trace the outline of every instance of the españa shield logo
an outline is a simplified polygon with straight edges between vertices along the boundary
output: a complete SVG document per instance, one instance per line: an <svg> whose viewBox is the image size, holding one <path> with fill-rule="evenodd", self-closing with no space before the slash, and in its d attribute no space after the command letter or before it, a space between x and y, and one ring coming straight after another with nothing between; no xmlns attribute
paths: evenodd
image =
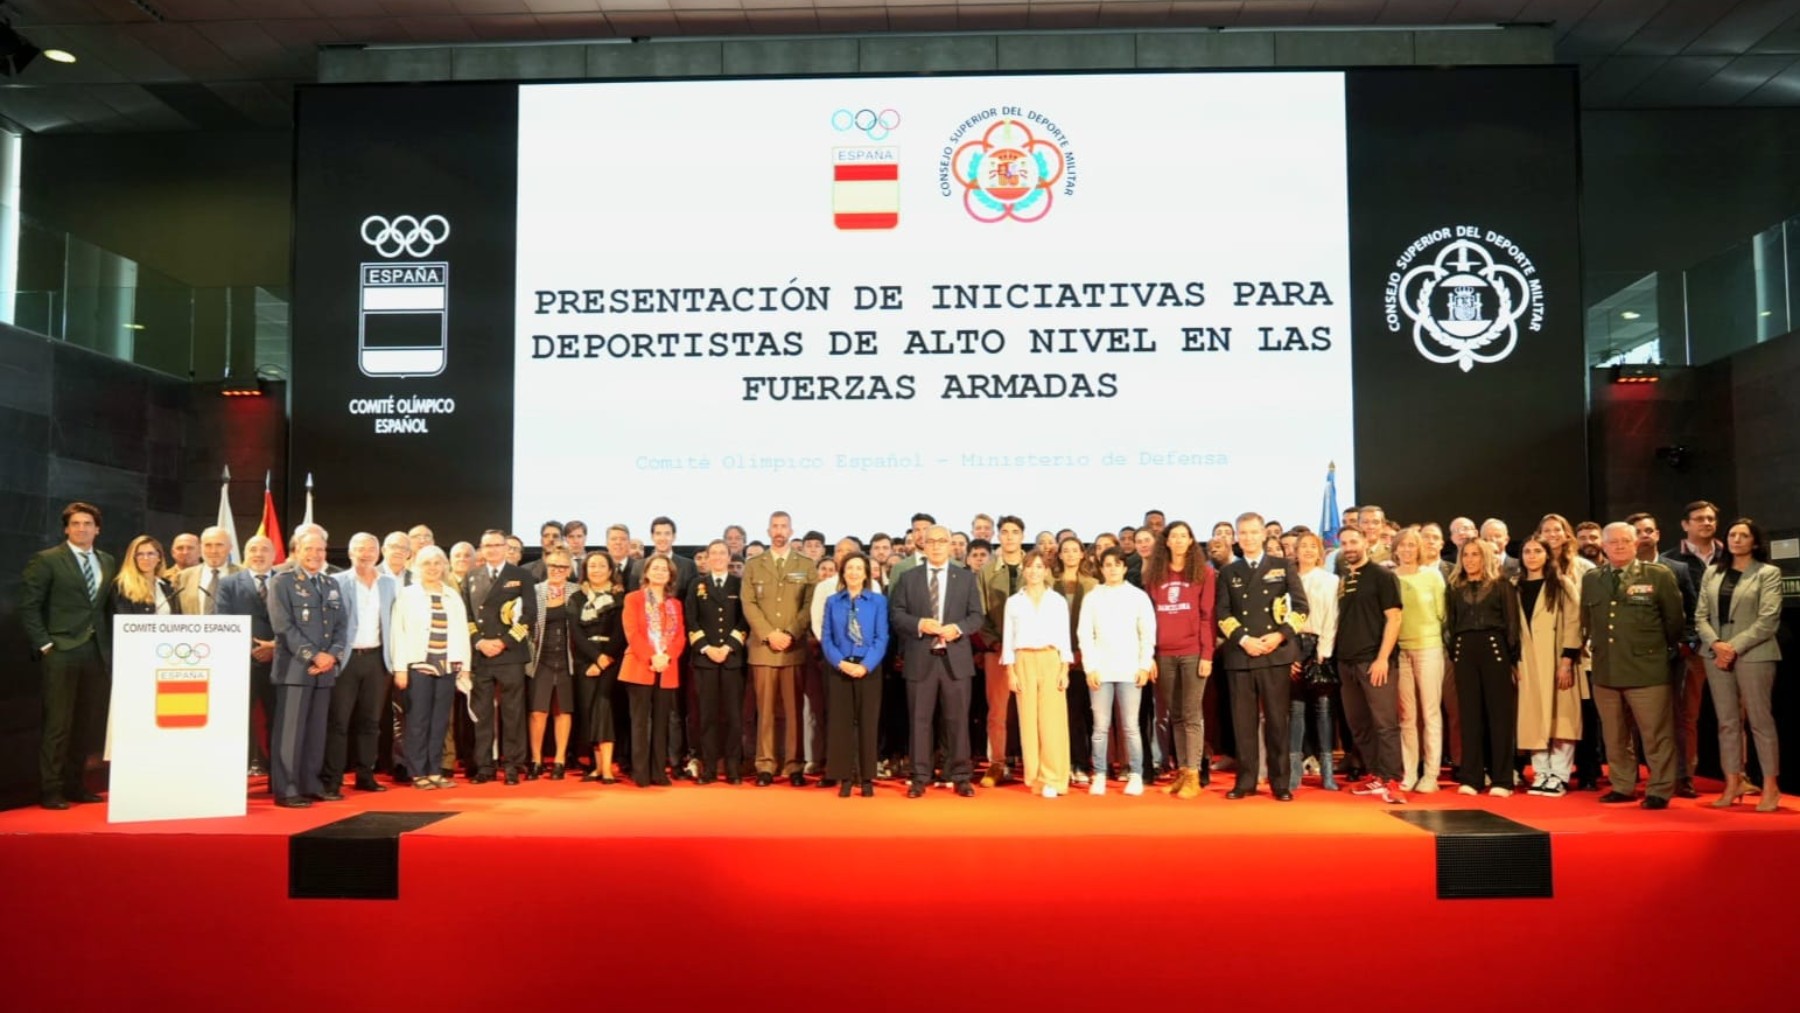
<svg viewBox="0 0 1800 1013"><path fill-rule="evenodd" d="M155 721L158 728L198 728L207 725L209 711L210 669L156 669Z"/></svg>
<svg viewBox="0 0 1800 1013"><path fill-rule="evenodd" d="M839 147L833 149L833 179L832 204L834 223L839 230L881 230L897 228L899 207L899 149L895 147Z"/></svg>

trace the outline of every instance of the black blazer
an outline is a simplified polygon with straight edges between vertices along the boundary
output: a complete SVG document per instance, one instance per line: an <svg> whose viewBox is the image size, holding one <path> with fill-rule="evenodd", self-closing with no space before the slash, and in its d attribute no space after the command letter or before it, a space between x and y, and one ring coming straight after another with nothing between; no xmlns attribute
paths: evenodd
<svg viewBox="0 0 1800 1013"><path fill-rule="evenodd" d="M465 581L464 594L472 644L485 639L499 639L506 645L502 653L492 658L476 652L474 659L476 665L525 665L531 661L532 653L529 642L529 632L535 624L537 607L534 580L522 567L507 563L500 569L498 582L490 582L486 566L478 564ZM517 614L503 617L501 613L507 604L517 600Z"/></svg>
<svg viewBox="0 0 1800 1013"><path fill-rule="evenodd" d="M251 617L251 634L254 639L268 641L275 639L265 596L257 594L255 574L247 569L243 569L220 579L220 585L215 595L215 608L218 613ZM273 580L276 571L271 570L268 576L269 582Z"/></svg>
<svg viewBox="0 0 1800 1013"><path fill-rule="evenodd" d="M889 599L891 635L899 645L899 653L904 659L904 674L907 681L920 681L929 670L933 638L919 635L920 619L932 618L928 582L929 564L921 563L907 570L896 583ZM953 679L972 679L975 671L970 636L982 629L985 618L976 575L964 567L946 564L945 585L942 589L944 624L957 626L963 635L947 645L945 657Z"/></svg>
<svg viewBox="0 0 1800 1013"><path fill-rule="evenodd" d="M689 665L695 668L738 668L743 666L750 629L741 605L741 578L727 574L723 589L715 588L711 575L696 576L687 587L684 612L689 642L686 658ZM702 647L727 647L732 652L723 663L716 663L699 651Z"/></svg>
<svg viewBox="0 0 1800 1013"><path fill-rule="evenodd" d="M146 604L133 601L124 597L119 587L115 583L110 592L108 602L108 615L152 615L157 613L154 603ZM156 579L169 603L171 616L182 614L178 597L172 582L165 578Z"/></svg>
<svg viewBox="0 0 1800 1013"><path fill-rule="evenodd" d="M1278 666L1285 667L1298 659L1297 633L1305 624L1309 606L1297 566L1285 559L1264 554L1254 571L1246 560L1237 557L1218 571L1215 602L1219 633L1224 637L1223 668L1242 671ZM1278 631L1284 634L1283 642L1269 654L1252 657L1240 646L1246 636L1261 636Z"/></svg>
<svg viewBox="0 0 1800 1013"><path fill-rule="evenodd" d="M570 612L571 644L576 657L576 676L584 676L589 666L596 664L603 654L613 661L602 673L617 676L628 645L623 624L624 591L606 592L612 596L610 602L599 602L590 614L588 607L590 598L584 589L579 587L571 593L567 606Z"/></svg>

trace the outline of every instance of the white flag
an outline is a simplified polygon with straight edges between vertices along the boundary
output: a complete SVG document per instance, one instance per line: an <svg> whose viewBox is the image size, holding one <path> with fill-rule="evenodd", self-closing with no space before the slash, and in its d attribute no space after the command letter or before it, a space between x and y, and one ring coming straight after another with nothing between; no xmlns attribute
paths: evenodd
<svg viewBox="0 0 1800 1013"><path fill-rule="evenodd" d="M217 527L224 531L228 538L229 550L229 562L234 565L241 563L242 559L239 538L235 527L235 523L229 500L229 489L230 475L228 466L223 470Z"/></svg>

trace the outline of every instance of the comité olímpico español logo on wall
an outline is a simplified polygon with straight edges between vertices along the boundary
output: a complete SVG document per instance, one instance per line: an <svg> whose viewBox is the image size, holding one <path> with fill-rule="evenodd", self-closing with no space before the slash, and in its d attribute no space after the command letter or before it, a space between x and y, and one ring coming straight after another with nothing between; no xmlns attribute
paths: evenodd
<svg viewBox="0 0 1800 1013"><path fill-rule="evenodd" d="M1454 364L1466 374L1478 363L1496 363L1506 358L1517 346L1521 326L1533 333L1542 332L1545 320L1545 296L1536 265L1524 250L1502 233L1477 226L1465 225L1435 229L1412 242L1397 260L1386 281L1384 303L1386 323L1391 333L1401 333L1406 320L1411 322L1414 345L1423 357L1435 363Z"/></svg>
<svg viewBox="0 0 1800 1013"><path fill-rule="evenodd" d="M1006 221L1029 223L1040 221L1050 213L1059 198L1074 196L1077 181L1075 153L1065 130L1046 114L1020 106L995 106L972 113L954 128L940 152L937 187L943 197L960 201L967 214L986 225Z"/></svg>

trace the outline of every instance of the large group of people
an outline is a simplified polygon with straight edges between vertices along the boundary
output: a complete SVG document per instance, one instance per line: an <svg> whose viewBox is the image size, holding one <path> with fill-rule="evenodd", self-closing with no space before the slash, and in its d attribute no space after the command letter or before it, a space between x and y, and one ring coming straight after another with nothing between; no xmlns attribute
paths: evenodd
<svg viewBox="0 0 1800 1013"><path fill-rule="evenodd" d="M130 539L122 564L96 547L102 511L79 501L62 511L65 542L36 554L24 568L19 613L43 663L42 805L101 801L83 776L101 743L111 678L109 637L112 614L239 614L252 620L250 766L284 808L342 799L344 789L386 791L379 774L418 790L572 775L603 785L787 783L870 797L877 779L900 779L915 799L936 783L964 796L1017 781L1035 795L1141 793L1155 783L1180 800L1205 794L1216 770L1232 774L1224 798L1292 801L1308 782L1397 805L1448 783L1463 794L1560 796L1609 784L1599 801L1663 809L1673 797L1693 797L1701 687L1710 687L1719 725L1723 809L1754 792L1762 812L1779 807L1777 735L1771 709L1782 594L1761 527L1744 517L1720 530L1717 506L1698 500L1684 511L1680 543L1665 554L1656 518L1642 513L1605 525L1549 515L1516 548L1503 521L1397 524L1377 505L1347 509L1335 531L1288 528L1251 510L1199 533L1157 509L1117 533L1029 532L1019 515L979 516L959 532L920 512L898 536L798 535L786 511L768 517L765 543L734 524L690 557L677 552L674 520L656 517L646 546L619 523L590 551L583 521L544 523L537 557L527 563L522 540L498 528L444 551L429 528L349 538L347 568L331 568L325 529L303 524L283 562L267 537L250 538L237 565L228 533L215 528L172 540L170 557L150 534Z"/></svg>

